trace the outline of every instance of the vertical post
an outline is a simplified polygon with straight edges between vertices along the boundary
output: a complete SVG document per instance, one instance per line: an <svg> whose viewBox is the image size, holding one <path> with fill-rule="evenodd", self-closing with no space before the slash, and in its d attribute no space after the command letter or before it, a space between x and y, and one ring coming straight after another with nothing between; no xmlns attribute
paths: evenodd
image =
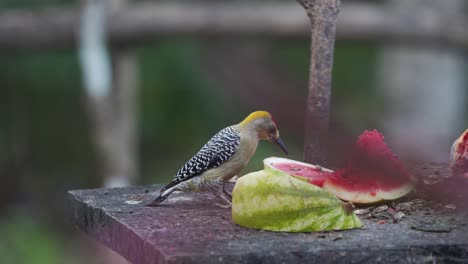
<svg viewBox="0 0 468 264"><path fill-rule="evenodd" d="M113 174L124 178L124 182L128 185L137 181L138 177L138 133L137 129L138 103L138 88L139 84L138 67L137 59L134 51L128 47L118 47L111 50L113 65L114 110L117 117L116 126L118 135L116 140L118 144L118 168ZM129 1L127 0L106 0L111 11L116 12L126 7ZM118 185L119 179L117 177L117 184L111 179L105 182L107 186Z"/></svg>
<svg viewBox="0 0 468 264"><path fill-rule="evenodd" d="M297 0L305 8L311 24L311 43L310 66L307 103L306 112L305 129L304 146L304 159L306 162L324 164L326 161L326 146L329 122L333 58L336 27L336 20L339 12L340 0Z"/></svg>
<svg viewBox="0 0 468 264"><path fill-rule="evenodd" d="M80 24L79 51L84 82L86 103L92 126L92 139L98 155L98 162L103 178L104 186L109 187L125 186L135 182L137 174L136 143L136 96L137 86L136 65L133 55L128 51L124 49L112 52L108 50L106 40L106 18L111 7L116 8L115 4L121 1L111 0L85 0Z"/></svg>
<svg viewBox="0 0 468 264"><path fill-rule="evenodd" d="M117 135L115 145L116 150L115 171L108 176L115 175L111 178L107 177L105 181L105 186L119 186L119 182L125 185L136 183L138 179L138 133L137 129L138 91L139 80L137 59L133 51L128 48L120 48L112 50L114 91L115 89L114 102L114 109L116 118L115 125Z"/></svg>

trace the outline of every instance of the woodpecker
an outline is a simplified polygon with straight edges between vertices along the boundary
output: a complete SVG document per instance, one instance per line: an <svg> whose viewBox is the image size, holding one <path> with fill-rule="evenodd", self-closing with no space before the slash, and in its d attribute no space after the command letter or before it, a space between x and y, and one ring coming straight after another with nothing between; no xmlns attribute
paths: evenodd
<svg viewBox="0 0 468 264"><path fill-rule="evenodd" d="M146 206L155 206L163 201L174 191L210 191L227 203L226 205L216 204L227 209L231 204L231 194L224 189L224 183L239 173L247 164L255 152L260 140L265 140L276 143L287 156L288 152L280 137L277 125L270 113L263 111L257 111L250 114L240 123L224 128L216 134L189 160L180 168L170 183L165 186L160 192L158 197Z"/></svg>

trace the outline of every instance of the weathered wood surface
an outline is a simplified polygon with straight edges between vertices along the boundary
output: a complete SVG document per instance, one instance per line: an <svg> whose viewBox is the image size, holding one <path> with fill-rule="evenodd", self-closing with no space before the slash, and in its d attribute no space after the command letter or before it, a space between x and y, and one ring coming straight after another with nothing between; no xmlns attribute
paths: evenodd
<svg viewBox="0 0 468 264"><path fill-rule="evenodd" d="M226 37L239 36L262 36L307 37L309 32L309 24L300 6L291 1L291 3L219 3L138 3L110 14L107 20L109 40L112 44L136 44L164 37L194 36L199 37L222 36ZM459 15L446 16L435 10L422 6L416 10L401 11L389 9L381 4L344 2L342 6L337 27L337 39L342 40L350 40L387 42L415 42L422 45L444 44L468 49L468 30L466 18ZM77 41L80 12L79 8L66 8L58 9L51 8L38 10L4 10L0 12L0 50L6 52L13 50L54 48L69 48L75 46Z"/></svg>
<svg viewBox="0 0 468 264"><path fill-rule="evenodd" d="M230 209L222 209L215 206L216 198L209 194L175 194L159 207L149 208L144 206L161 187L161 185L108 189L76 190L68 193L70 213L73 221L78 227L134 263L304 263L385 263L468 263L468 221L461 211L467 208L466 182L462 183L444 178L443 173L429 166L417 172L423 174L419 190L430 196L434 193L441 194L442 198L435 197L440 203L437 210L420 207L406 211L406 216L396 223L377 216L368 218L361 215L365 228L356 230L322 233L281 233L252 230L235 225L231 220ZM441 176L441 180L435 179L434 172ZM436 190L443 187L446 192Z"/></svg>

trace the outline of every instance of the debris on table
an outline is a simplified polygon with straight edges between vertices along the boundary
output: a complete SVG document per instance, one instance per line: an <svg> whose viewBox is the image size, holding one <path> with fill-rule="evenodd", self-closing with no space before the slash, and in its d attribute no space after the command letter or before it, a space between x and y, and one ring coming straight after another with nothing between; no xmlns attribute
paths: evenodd
<svg viewBox="0 0 468 264"><path fill-rule="evenodd" d="M455 227L445 222L441 222L440 219L435 219L431 218L429 219L420 219L416 221L412 221L411 228L415 229L416 230L427 232L450 232Z"/></svg>

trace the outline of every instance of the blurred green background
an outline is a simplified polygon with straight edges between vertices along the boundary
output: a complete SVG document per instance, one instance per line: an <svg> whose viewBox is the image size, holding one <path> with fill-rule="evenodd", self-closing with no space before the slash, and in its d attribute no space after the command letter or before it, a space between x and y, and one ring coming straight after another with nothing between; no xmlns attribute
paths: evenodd
<svg viewBox="0 0 468 264"><path fill-rule="evenodd" d="M102 181L99 176L95 152L91 143L88 118L84 109L84 95L77 53L73 50L37 51L0 55L0 173L2 181L0 187L0 263L101 263L99 259L89 259L96 251L85 237L72 227L65 214L66 202L64 197L67 190L99 187ZM251 111L263 109L271 112L277 119L283 138L291 153L290 158L302 159L304 109L307 91L309 56L309 39L242 39L210 41L202 39L164 39L135 48L140 68L139 125L140 184L162 183L169 180L181 165L215 133L225 126L238 122ZM335 131L348 131L350 139L369 128L378 128L378 120L385 110L375 88L376 66L378 47L368 43L337 41L334 67L332 123ZM66 6L75 2L63 0L1 0L0 8L41 8L47 6ZM257 152L244 173L262 168L261 162L265 157L282 154L276 146L262 142ZM217 58L211 53L215 46L221 55L225 50L234 52ZM337 139L337 149L353 141ZM257 82L245 88L243 78L256 80ZM244 67L259 67L246 73ZM234 61L222 59L237 55ZM231 75L236 76L237 82L231 82ZM256 54L252 62L251 54Z"/></svg>

